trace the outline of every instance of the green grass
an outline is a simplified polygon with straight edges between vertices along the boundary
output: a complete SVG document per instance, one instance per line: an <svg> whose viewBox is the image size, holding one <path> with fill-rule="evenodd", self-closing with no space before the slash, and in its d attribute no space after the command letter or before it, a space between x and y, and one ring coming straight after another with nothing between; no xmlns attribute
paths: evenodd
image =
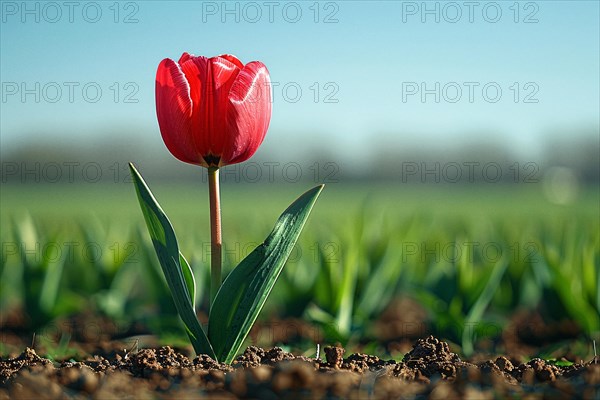
<svg viewBox="0 0 600 400"><path fill-rule="evenodd" d="M597 188L589 188L581 193L576 203L566 206L550 204L538 185L504 186L498 185L463 186L458 185L409 185L387 184L352 185L327 184L313 220L329 217L338 224L367 208L391 218L403 218L420 214L432 217L454 217L469 220L493 217L512 217L538 220L559 217L593 217L600 213L597 201L600 197ZM140 216L132 184L121 183L117 184L45 185L4 185L1 192L0 218L4 227L8 218L25 213L47 222L72 222L77 219L94 216L100 219L128 222L139 221ZM248 220L269 225L289 203L313 184L280 185L242 185L224 184L222 190L223 221L235 229L237 224ZM155 184L149 182L156 196L174 223L192 221L206 226L208 222L208 197L206 185L200 182L196 185L170 184Z"/></svg>
<svg viewBox="0 0 600 400"><path fill-rule="evenodd" d="M589 337L599 339L600 277L599 188L584 189L575 203L563 207L549 203L538 185L423 186L387 183L364 185L327 184L296 247L260 317L264 319L272 315L301 317L321 325L327 341L354 343L372 335L372 324L393 298L404 294L419 300L427 310L436 333L459 344L468 352L478 338L498 333L489 326L503 326L517 309L541 309L549 319L573 319ZM142 321L156 330L181 331L176 319L160 315L176 315L147 234L132 184L5 186L1 187L0 232L2 242L0 312L21 305L32 318L31 329L39 329L60 315L91 308L117 320ZM312 185L243 185L225 184L222 190L225 273L267 236L279 214L300 194ZM198 282L198 305L206 310L208 299L208 197L205 183L192 186L149 183L174 226L182 251L191 263ZM43 250L57 243L62 251L60 258ZM65 243L78 243L75 252L67 253ZM98 256L91 256L82 250L86 246ZM476 327L465 333L464 326ZM30 254L20 254L24 247Z"/></svg>

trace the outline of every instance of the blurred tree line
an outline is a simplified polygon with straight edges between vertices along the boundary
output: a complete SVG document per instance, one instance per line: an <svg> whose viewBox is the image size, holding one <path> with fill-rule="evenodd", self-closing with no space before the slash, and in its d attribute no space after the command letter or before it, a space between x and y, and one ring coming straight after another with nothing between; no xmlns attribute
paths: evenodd
<svg viewBox="0 0 600 400"><path fill-rule="evenodd" d="M540 183L549 172L558 167L568 171L582 185L598 185L600 181L600 134L596 131L551 135L541 145L516 151L514 143L504 142L499 135L480 135L448 145L427 141L405 144L400 133L373 140L375 144L357 154L349 154L337 147L313 141L295 153L288 152L294 145L281 142L275 152L272 146L265 146L249 161L223 169L221 174L223 182L264 183L294 183L310 181L330 183L387 181L405 184L432 184L455 183L479 184L494 183ZM206 173L204 169L195 168L175 160L159 140L145 140L114 134L101 140L70 142L56 140L30 141L8 152L2 149L0 179L3 184L75 183L124 181L128 179L128 162L135 162L147 179L156 182L197 182L199 175Z"/></svg>

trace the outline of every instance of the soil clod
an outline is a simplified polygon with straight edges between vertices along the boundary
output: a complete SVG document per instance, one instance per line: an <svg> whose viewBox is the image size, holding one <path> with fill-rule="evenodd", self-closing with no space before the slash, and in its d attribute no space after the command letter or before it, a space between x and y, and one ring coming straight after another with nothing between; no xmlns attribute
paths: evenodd
<svg viewBox="0 0 600 400"><path fill-rule="evenodd" d="M335 368L341 368L343 364L343 355L346 350L341 347L336 347L328 346L324 348L324 350L328 366Z"/></svg>

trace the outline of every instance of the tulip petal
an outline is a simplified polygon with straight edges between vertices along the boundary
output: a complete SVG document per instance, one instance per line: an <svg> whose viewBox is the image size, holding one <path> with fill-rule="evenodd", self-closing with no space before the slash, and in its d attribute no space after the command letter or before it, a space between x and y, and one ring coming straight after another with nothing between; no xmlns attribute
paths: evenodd
<svg viewBox="0 0 600 400"><path fill-rule="evenodd" d="M192 101L190 95L190 88L186 79L178 64L170 59L164 59L158 66L155 91L157 116L162 137L167 147L174 156L184 162L200 165L204 163L195 150L192 141L190 120L192 113Z"/></svg>
<svg viewBox="0 0 600 400"><path fill-rule="evenodd" d="M201 153L203 157L210 156L219 156L223 153L224 140L228 126L226 117L228 105L228 93L240 70L236 65L227 59L218 57L211 58L190 56L181 66L190 86L190 94L192 102L192 118L193 134L196 147Z"/></svg>
<svg viewBox="0 0 600 400"><path fill-rule="evenodd" d="M187 61L189 59L195 57L194 55L186 52L184 52L178 61L179 66L180 65Z"/></svg>
<svg viewBox="0 0 600 400"><path fill-rule="evenodd" d="M235 65L241 70L245 67L244 66L242 62L235 56L230 54L224 54L217 57L219 58L223 58L229 61Z"/></svg>
<svg viewBox="0 0 600 400"><path fill-rule="evenodd" d="M254 154L264 139L270 122L272 105L271 96L271 89L269 72L263 63L255 61L247 64L238 75L229 94L229 108L227 116L228 126L226 142L221 160L221 165L233 164L247 160Z"/></svg>

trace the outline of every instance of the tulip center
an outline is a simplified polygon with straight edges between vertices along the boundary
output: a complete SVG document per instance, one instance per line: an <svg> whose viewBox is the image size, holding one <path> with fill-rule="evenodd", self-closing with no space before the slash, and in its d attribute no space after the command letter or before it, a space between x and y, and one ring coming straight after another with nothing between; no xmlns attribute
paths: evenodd
<svg viewBox="0 0 600 400"><path fill-rule="evenodd" d="M210 167L218 167L219 165L220 160L220 156L216 156L211 154L210 154L203 156L203 157L205 161L208 165Z"/></svg>

